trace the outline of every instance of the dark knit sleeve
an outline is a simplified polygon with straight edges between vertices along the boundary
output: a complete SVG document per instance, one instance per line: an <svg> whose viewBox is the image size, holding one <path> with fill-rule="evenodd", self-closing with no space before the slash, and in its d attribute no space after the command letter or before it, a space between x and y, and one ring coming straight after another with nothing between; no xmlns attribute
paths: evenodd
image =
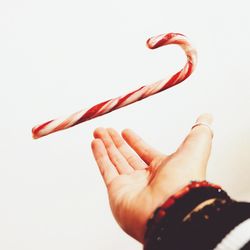
<svg viewBox="0 0 250 250"><path fill-rule="evenodd" d="M153 217L148 221L145 239L144 250L180 250L184 249L191 250L199 250L214 249L218 250L235 249L246 249L250 250L249 246L250 234L250 203L242 202L237 202L231 199L226 193L219 190L219 194L208 188L198 187L195 191L189 192L178 199L170 206L163 205L156 210ZM199 210L194 210L197 205L213 197L213 202L208 205L204 206ZM169 203L169 199L165 202ZM228 244L231 245L229 249Z"/></svg>

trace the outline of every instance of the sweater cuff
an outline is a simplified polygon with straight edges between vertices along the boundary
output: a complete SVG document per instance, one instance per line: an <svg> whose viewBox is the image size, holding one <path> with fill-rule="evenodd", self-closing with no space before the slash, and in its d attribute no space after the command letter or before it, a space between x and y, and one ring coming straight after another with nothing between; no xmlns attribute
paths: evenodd
<svg viewBox="0 0 250 250"><path fill-rule="evenodd" d="M177 249L213 249L222 239L229 232L236 226L247 218L248 218L250 210L248 203L245 208L242 204L234 201L218 186L204 181L202 182L193 182L185 187L179 192L171 197L160 207L156 210L152 218L148 221L147 226L144 249L146 250ZM194 209L200 204L209 199L214 199L215 201L211 204L204 207L201 210L193 212Z"/></svg>

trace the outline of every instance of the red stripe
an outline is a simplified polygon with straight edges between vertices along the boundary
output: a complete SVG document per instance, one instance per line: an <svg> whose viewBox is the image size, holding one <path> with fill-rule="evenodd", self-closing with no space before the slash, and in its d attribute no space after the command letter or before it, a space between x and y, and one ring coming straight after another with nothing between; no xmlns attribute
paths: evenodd
<svg viewBox="0 0 250 250"><path fill-rule="evenodd" d="M127 100L130 96L139 91L146 86L143 86L138 89L128 94L121 98L118 102L110 111L112 111L118 108L121 104Z"/></svg>
<svg viewBox="0 0 250 250"><path fill-rule="evenodd" d="M92 118L104 105L110 101L111 100L106 100L108 101L105 101L94 106L87 111L77 122L72 125L73 126L74 126L80 123L88 120Z"/></svg>
<svg viewBox="0 0 250 250"><path fill-rule="evenodd" d="M39 127L34 127L32 130L33 137L34 139L40 137L39 135L38 137L38 134L40 131L41 130L45 127L54 120L51 120L47 122L42 124L43 125L37 126Z"/></svg>

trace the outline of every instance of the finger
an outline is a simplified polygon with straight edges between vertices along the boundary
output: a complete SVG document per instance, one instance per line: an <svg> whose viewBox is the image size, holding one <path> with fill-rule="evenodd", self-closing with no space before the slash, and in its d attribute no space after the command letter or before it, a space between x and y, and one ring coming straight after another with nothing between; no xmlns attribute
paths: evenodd
<svg viewBox="0 0 250 250"><path fill-rule="evenodd" d="M103 143L100 139L94 139L91 144L92 149L94 157L96 161L99 168L101 174L103 178L106 185L107 186L113 179L119 175L119 174L117 170L110 160L107 153L106 149Z"/></svg>
<svg viewBox="0 0 250 250"><path fill-rule="evenodd" d="M141 158L146 164L150 165L150 163L154 160L164 156L164 155L150 146L145 142L144 142L142 138L137 135L136 133L129 129L125 129L122 133L122 135L125 140L130 146L130 147L134 149L135 151Z"/></svg>
<svg viewBox="0 0 250 250"><path fill-rule="evenodd" d="M107 129L107 130L113 141L115 145L120 152L132 167L137 170L144 169L149 166L139 157L135 154L133 150L129 147L122 137L114 129L110 128Z"/></svg>
<svg viewBox="0 0 250 250"><path fill-rule="evenodd" d="M200 116L199 116L196 122L196 124L201 124L197 126L194 126L191 130L189 134L184 141L178 151L186 157L192 159L196 159L195 163L199 166L203 167L205 170L210 154L213 134L211 128L209 127L212 123L212 116L209 114L204 114Z"/></svg>
<svg viewBox="0 0 250 250"><path fill-rule="evenodd" d="M130 173L134 171L127 161L120 152L115 145L112 139L106 129L102 128L97 128L94 132L94 137L97 138L101 139L107 151L109 157L111 161L116 168L120 174L126 174Z"/></svg>

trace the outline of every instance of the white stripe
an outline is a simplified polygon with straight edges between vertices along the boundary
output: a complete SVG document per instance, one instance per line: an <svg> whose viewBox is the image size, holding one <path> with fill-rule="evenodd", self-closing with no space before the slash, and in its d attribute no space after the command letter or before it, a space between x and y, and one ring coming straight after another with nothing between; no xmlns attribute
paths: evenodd
<svg viewBox="0 0 250 250"><path fill-rule="evenodd" d="M250 219L248 219L241 223L229 232L223 239L216 247L214 250L238 250L246 244L250 239Z"/></svg>

